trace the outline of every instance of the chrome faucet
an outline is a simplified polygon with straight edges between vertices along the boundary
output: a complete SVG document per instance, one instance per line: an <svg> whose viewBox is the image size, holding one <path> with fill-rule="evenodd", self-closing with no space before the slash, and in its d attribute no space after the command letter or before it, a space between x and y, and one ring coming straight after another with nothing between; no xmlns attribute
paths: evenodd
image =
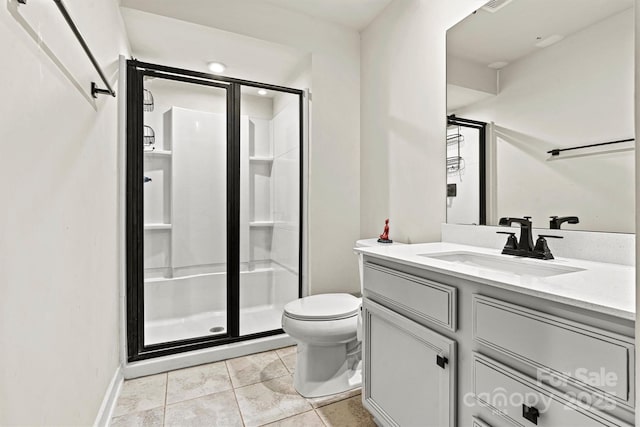
<svg viewBox="0 0 640 427"><path fill-rule="evenodd" d="M499 219L499 225L504 226L511 226L512 222L520 224L520 240L516 239L514 232L496 232L500 234L508 234L509 236L501 254L504 254L549 260L554 258L547 244L546 238L563 238L562 236L544 235L539 235L534 247L533 241L531 216L526 216L523 218L504 217Z"/></svg>

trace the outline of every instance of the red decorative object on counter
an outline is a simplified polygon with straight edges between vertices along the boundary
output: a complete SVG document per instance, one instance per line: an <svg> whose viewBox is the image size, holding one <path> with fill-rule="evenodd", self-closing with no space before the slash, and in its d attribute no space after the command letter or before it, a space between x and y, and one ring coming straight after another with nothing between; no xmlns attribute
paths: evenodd
<svg viewBox="0 0 640 427"><path fill-rule="evenodd" d="M392 243L393 241L389 239L389 220L388 218L385 220L385 224L383 232L379 237L378 242L383 243Z"/></svg>

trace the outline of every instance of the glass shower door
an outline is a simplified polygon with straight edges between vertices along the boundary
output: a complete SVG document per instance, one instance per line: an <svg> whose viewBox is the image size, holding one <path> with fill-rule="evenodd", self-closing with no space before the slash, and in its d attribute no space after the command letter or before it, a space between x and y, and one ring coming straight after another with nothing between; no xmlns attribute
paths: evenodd
<svg viewBox="0 0 640 427"><path fill-rule="evenodd" d="M302 91L129 60L127 66L127 342L129 362L283 333L280 321L284 304L299 297L301 286L301 131Z"/></svg>
<svg viewBox="0 0 640 427"><path fill-rule="evenodd" d="M227 86L206 84L147 71L143 79L143 143L141 147L143 157L144 233L144 346L208 336L227 336L227 124Z"/></svg>
<svg viewBox="0 0 640 427"><path fill-rule="evenodd" d="M300 118L301 98L299 94L253 86L243 86L241 91L240 150L241 191L240 232L240 335L247 335L280 329L284 304L299 297L300 247L300 221L301 133Z"/></svg>

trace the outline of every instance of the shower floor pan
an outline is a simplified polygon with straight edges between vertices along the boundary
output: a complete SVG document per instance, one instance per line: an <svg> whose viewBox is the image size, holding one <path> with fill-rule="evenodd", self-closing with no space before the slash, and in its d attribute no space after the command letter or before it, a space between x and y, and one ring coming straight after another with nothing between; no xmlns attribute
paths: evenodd
<svg viewBox="0 0 640 427"><path fill-rule="evenodd" d="M226 333L226 312L220 311L211 311L181 318L165 319L145 322L145 345L155 344L207 336L222 335ZM240 316L240 335L247 335L281 328L282 307L270 305L241 309Z"/></svg>

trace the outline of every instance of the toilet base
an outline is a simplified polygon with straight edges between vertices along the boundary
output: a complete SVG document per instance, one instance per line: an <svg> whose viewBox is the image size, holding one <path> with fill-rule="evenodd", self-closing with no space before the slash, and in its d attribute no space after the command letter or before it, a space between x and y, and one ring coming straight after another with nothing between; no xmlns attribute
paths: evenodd
<svg viewBox="0 0 640 427"><path fill-rule="evenodd" d="M357 343L353 342L327 346L316 346L298 342L297 350L297 361L294 376L294 386L298 393L307 398L324 396L343 392L360 387L362 383L361 368L361 355L359 348L354 351Z"/></svg>

